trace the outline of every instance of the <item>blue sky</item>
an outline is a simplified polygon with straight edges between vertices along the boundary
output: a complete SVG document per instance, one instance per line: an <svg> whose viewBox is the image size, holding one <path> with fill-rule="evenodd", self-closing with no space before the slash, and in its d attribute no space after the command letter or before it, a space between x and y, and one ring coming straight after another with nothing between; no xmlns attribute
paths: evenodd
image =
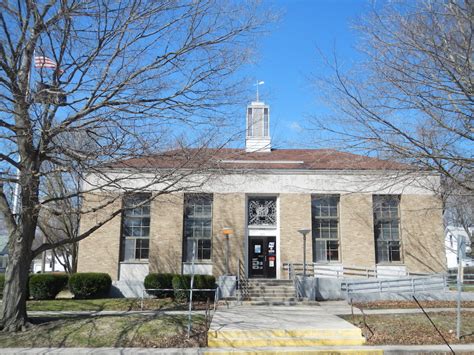
<svg viewBox="0 0 474 355"><path fill-rule="evenodd" d="M280 148L289 148L318 147L316 143L306 139L301 139L308 115L324 114L325 110L321 102L317 101L317 88L311 87L311 75L316 73L325 75L318 49L331 56L334 48L342 61L347 63L357 58L357 53L354 49L358 35L351 29L351 23L371 6L368 0L275 0L271 3L283 12L279 22L273 25L269 33L261 38L258 53L257 63L246 68L245 74L253 78L266 81L260 90L260 99L270 105L272 144ZM244 123L245 108L242 108L242 123Z"/></svg>

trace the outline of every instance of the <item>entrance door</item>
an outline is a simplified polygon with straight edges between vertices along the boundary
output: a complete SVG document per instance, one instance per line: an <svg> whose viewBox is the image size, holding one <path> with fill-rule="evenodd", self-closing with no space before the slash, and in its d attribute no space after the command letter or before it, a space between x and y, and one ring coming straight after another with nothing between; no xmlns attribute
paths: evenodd
<svg viewBox="0 0 474 355"><path fill-rule="evenodd" d="M249 278L275 278L277 265L276 254L276 237L249 237Z"/></svg>

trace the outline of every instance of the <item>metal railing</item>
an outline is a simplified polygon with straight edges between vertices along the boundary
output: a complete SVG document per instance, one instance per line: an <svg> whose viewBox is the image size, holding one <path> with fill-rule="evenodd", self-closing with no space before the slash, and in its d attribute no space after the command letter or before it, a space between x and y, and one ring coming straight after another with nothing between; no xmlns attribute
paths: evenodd
<svg viewBox="0 0 474 355"><path fill-rule="evenodd" d="M249 299L249 282L245 272L245 266L243 262L239 259L238 273L237 278L237 293L239 303L240 301Z"/></svg>
<svg viewBox="0 0 474 355"><path fill-rule="evenodd" d="M464 286L474 286L474 274L470 273L463 273L462 278L461 276L461 281ZM455 273L448 273L447 278L448 285L452 286L457 284L457 272Z"/></svg>
<svg viewBox="0 0 474 355"><path fill-rule="evenodd" d="M387 277L394 278L406 276L427 276L430 274L422 273L412 273L403 271L397 272L395 271L379 270L371 268L352 266L344 266L337 268L331 265L319 265L312 263L306 265L306 276L340 278L370 278ZM294 279L295 275L303 275L303 263L284 263L282 268L288 272L288 279Z"/></svg>
<svg viewBox="0 0 474 355"><path fill-rule="evenodd" d="M214 301L213 308L215 312L216 308L219 298L219 293L218 288L212 289L195 289L197 288L189 289L174 289L164 288L162 289L142 289L142 293L140 303L140 310L143 311L144 303L144 299L146 298L148 299L152 297L148 291L168 292L181 291L192 293L190 292L215 292L214 297ZM149 297L145 297L146 294Z"/></svg>
<svg viewBox="0 0 474 355"><path fill-rule="evenodd" d="M386 292L407 293L405 292L413 293L440 290L445 291L447 283L446 275L442 274L435 274L428 276L409 277L394 279L376 279L364 281L349 281L341 283L341 291L348 293L346 294L359 293L381 293Z"/></svg>

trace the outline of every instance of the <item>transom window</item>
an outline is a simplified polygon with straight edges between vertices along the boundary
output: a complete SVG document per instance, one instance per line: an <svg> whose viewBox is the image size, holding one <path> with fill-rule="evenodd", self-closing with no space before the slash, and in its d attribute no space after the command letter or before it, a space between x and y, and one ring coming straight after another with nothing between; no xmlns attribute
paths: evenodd
<svg viewBox="0 0 474 355"><path fill-rule="evenodd" d="M335 262L339 261L339 231L338 227L339 217L338 212L339 196L335 195L314 195L312 198L312 225L313 247L313 262Z"/></svg>
<svg viewBox="0 0 474 355"><path fill-rule="evenodd" d="M399 230L399 196L389 195L377 195L373 197L374 217L374 227L377 263L392 262L397 262L401 260Z"/></svg>
<svg viewBox="0 0 474 355"><path fill-rule="evenodd" d="M184 260L190 262L192 261L193 253L193 244L195 243L196 247L195 254L195 260L200 261L207 261L211 260L212 248L212 195L202 194L186 194L185 199L184 224L184 235L185 251Z"/></svg>
<svg viewBox="0 0 474 355"><path fill-rule="evenodd" d="M127 196L124 199L124 210L122 216L121 261L148 260L149 254L150 213L150 194L136 194Z"/></svg>
<svg viewBox="0 0 474 355"><path fill-rule="evenodd" d="M249 198L248 203L248 225L261 226L275 226L277 217L276 210L276 197L259 197L257 198Z"/></svg>

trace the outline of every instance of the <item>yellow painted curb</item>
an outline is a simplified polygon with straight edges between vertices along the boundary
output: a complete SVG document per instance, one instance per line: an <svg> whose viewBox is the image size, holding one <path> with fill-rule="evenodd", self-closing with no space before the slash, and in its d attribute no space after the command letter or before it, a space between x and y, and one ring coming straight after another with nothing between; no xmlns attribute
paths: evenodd
<svg viewBox="0 0 474 355"><path fill-rule="evenodd" d="M314 354L323 355L335 355L339 354L362 355L383 355L384 351L381 349L342 349L320 350L287 350L283 348L278 350L243 350L229 351L225 350L221 351L208 351L203 353L206 355L213 355L217 354L224 355L246 355L255 354L278 355L282 354L287 355L310 355Z"/></svg>
<svg viewBox="0 0 474 355"><path fill-rule="evenodd" d="M208 338L218 339L223 338L227 339L232 338L243 338L247 337L252 338L285 337L340 337L349 336L358 337L362 336L361 331L358 327L353 329L344 329L340 330L336 329L291 329L287 330L283 329L253 330L208 330Z"/></svg>
<svg viewBox="0 0 474 355"><path fill-rule="evenodd" d="M338 339L310 338L271 338L233 339L208 339L208 347L233 347L237 348L246 347L297 347L320 346L353 346L362 345L366 342L364 338L360 337L361 338L342 338Z"/></svg>

